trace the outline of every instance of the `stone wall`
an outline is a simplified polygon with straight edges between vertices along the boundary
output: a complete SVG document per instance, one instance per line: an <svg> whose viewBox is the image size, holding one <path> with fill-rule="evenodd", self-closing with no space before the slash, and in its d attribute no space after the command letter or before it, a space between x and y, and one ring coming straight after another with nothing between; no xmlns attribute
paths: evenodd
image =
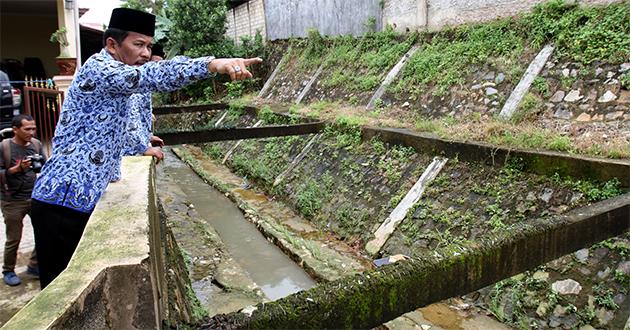
<svg viewBox="0 0 630 330"><path fill-rule="evenodd" d="M258 30L265 40L266 38L265 13L263 0L252 0L229 10L228 11L226 16L227 20L227 28L226 35L239 43L241 37L248 36L255 36Z"/></svg>
<svg viewBox="0 0 630 330"><path fill-rule="evenodd" d="M537 4L546 0L386 0L382 3L376 0L253 0L227 11L227 36L237 41L242 36L253 36L258 29L266 40L287 39L293 37L306 37L309 29L314 28L324 35L361 35L366 32L366 26L371 17L376 19L376 29L381 30L384 26L391 25L396 31L405 32L419 30L438 30L444 27L489 21L497 18L513 16L530 10ZM604 5L621 2L624 0L578 0L581 5Z"/></svg>
<svg viewBox="0 0 630 330"><path fill-rule="evenodd" d="M446 26L454 26L469 23L489 21L497 18L513 16L529 10L538 3L546 2L542 0L501 0L497 1L487 0L386 0L383 9L383 23L391 25L399 32L427 29L432 30L438 30ZM582 0L578 3L585 5L604 5L623 1L619 0Z"/></svg>
<svg viewBox="0 0 630 330"><path fill-rule="evenodd" d="M309 29L314 28L324 35L361 35L366 32L368 20L376 18L376 29L381 30L384 26L391 25L396 31L405 32L419 30L438 30L444 27L489 21L497 18L513 16L530 10L537 4L546 0L501 0L497 1L485 0L386 0L382 1L374 0L253 0L228 11L227 20L228 29L225 35L237 41L242 36L253 36L258 29L266 40L286 39L294 37L306 37ZM604 5L621 2L624 0L578 0L581 5Z"/></svg>

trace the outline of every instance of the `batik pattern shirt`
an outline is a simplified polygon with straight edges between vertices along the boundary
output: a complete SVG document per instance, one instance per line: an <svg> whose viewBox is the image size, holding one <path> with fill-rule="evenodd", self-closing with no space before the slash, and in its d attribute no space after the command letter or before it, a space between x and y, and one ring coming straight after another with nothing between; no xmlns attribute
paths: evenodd
<svg viewBox="0 0 630 330"><path fill-rule="evenodd" d="M42 202L63 206L86 213L91 212L115 173L115 166L119 164L122 152L124 134L130 111L130 96L135 93L167 92L178 89L197 80L206 78L210 76L207 66L213 57L191 59L182 55L170 60L156 62L152 61L140 66L130 66L114 59L104 48L100 53L91 56L77 74L67 93L53 139L53 149L51 158L45 164L35 186L32 198Z"/></svg>
<svg viewBox="0 0 630 330"><path fill-rule="evenodd" d="M131 95L129 103L130 105L130 111L128 121L126 125L125 136L123 139L124 146L122 152L122 156L141 155L148 149L152 132L152 114L151 93L138 94ZM114 174L111 180L116 181L120 180L121 176L120 160L114 167Z"/></svg>
<svg viewBox="0 0 630 330"><path fill-rule="evenodd" d="M123 151L123 156L132 155L142 155L148 149L152 132L152 114L151 93L145 93L143 94L133 94L130 99L130 114L127 125L125 140L125 145Z"/></svg>

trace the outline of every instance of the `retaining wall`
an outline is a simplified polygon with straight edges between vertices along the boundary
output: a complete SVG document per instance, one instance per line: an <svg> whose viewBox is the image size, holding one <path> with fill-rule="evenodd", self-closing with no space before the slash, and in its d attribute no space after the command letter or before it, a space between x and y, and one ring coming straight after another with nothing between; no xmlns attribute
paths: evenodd
<svg viewBox="0 0 630 330"><path fill-rule="evenodd" d="M530 10L537 4L545 2L541 0L427 0L385 0L383 12L383 23L391 25L398 31L410 31L427 29L432 30L438 30L446 26L452 26L489 21L497 18L513 16ZM582 0L577 2L583 5L604 5L623 1L617 0Z"/></svg>
<svg viewBox="0 0 630 330"><path fill-rule="evenodd" d="M173 312L169 311L169 293L166 277L165 247L170 239L160 222L155 191L155 170L151 157L124 157L122 165L122 178L119 182L110 184L97 206L86 227L82 238L66 270L32 300L5 325L2 329L161 329L164 322L173 324L173 319L187 319L181 315L186 314L186 304L180 304ZM174 296L185 296L184 292Z"/></svg>
<svg viewBox="0 0 630 330"><path fill-rule="evenodd" d="M376 29L381 30L384 26L391 25L396 30L402 32L420 30L438 30L444 27L490 21L498 18L512 16L531 10L535 5L546 1L540 0L500 0L496 1L484 0L336 0L252 0L229 11L227 17L227 36L237 41L242 36L253 36L259 28L266 40L288 39L294 37L306 37L308 29L314 28L324 35L342 35L351 34L356 36L364 34L367 30L366 24L370 18L376 18ZM583 5L603 5L622 2L624 0L581 0L577 2Z"/></svg>

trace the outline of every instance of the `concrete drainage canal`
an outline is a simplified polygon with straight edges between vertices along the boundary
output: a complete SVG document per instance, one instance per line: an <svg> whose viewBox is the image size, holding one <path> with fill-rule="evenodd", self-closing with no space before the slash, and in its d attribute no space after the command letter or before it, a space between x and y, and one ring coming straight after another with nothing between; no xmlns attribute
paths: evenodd
<svg viewBox="0 0 630 330"><path fill-rule="evenodd" d="M234 307L242 308L244 303L257 303L261 301L275 300L296 292L310 288L315 285L315 281L276 246L265 238L252 223L247 220L239 208L227 197L202 180L192 169L168 151L164 162L159 171L159 183L161 195L175 198L187 207L186 216L194 216L198 231L205 232L217 231L218 239L213 242L218 252L206 260L201 256L193 256L190 262L202 266L194 272L193 287L202 304L210 310L217 310L217 305L223 305L221 311L225 312ZM191 246L199 243L197 235L191 234L186 236L180 236L178 243L183 246ZM211 270L212 267L202 267L216 263L218 273ZM237 293L230 297L225 293L229 290ZM226 298L221 302L218 298L222 296ZM175 199L168 200L175 203Z"/></svg>
<svg viewBox="0 0 630 330"><path fill-rule="evenodd" d="M447 141L394 129L363 128L342 122L325 125L270 113L258 114L252 109L215 109L214 113L200 108L158 118L159 127L171 143L195 143L174 147L158 173L160 199L170 227L184 255L195 292L205 309L200 328L365 328L382 326L390 329L439 326L443 328L502 328L526 323L533 327L571 327L588 324L601 328L624 328L630 313L630 300L626 299L630 276L627 255L630 239L626 233L630 225L630 165L627 161L601 160L554 153L511 150L481 144ZM244 134L249 140L238 140L238 134ZM275 262L267 259L274 250Z"/></svg>

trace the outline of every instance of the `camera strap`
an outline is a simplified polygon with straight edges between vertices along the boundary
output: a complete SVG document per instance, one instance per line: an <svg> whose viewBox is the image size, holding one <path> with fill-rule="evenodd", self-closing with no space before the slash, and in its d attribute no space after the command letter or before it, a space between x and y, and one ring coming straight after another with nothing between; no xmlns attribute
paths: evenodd
<svg viewBox="0 0 630 330"><path fill-rule="evenodd" d="M4 195L8 196L12 195L8 188L8 183L6 175L6 172L11 165L11 146L10 139L5 139L0 142L2 144L3 152L2 154L3 158L4 170L0 176L0 189Z"/></svg>

